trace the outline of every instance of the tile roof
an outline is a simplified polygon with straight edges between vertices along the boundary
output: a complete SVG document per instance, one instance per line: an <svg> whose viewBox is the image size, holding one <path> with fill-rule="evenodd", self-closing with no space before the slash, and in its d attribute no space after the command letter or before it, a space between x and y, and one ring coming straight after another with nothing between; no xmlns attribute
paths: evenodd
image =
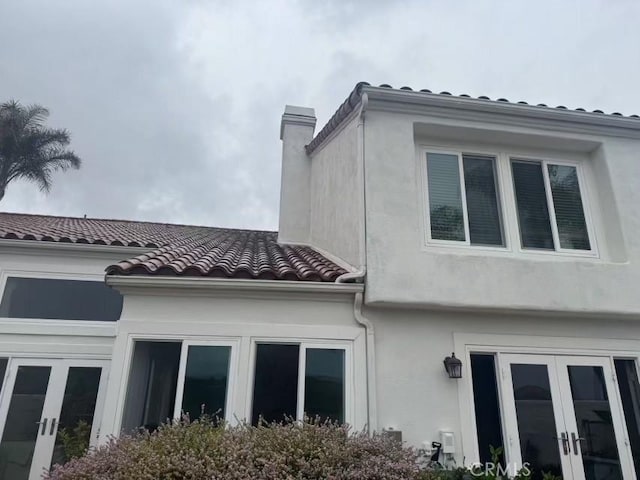
<svg viewBox="0 0 640 480"><path fill-rule="evenodd" d="M220 228L130 221L5 213L0 213L0 239L29 240L68 243L141 247L141 254L110 266L106 270L108 275L168 275L280 280L331 282L347 271L309 247L278 244L277 232Z"/></svg>
<svg viewBox="0 0 640 480"><path fill-rule="evenodd" d="M482 100L493 102L497 102L515 105L523 105L538 108L557 110L571 111L596 115L601 115L637 119L640 126L640 115L632 115L626 116L617 112L607 114L601 110L594 110L590 112L582 108L569 109L565 106L550 107L545 104L530 104L524 101L512 102L505 98L501 98L493 100L486 96L472 97L466 94L453 95L449 92L444 91L439 93L426 89L415 91L410 87L404 86L398 89L394 89L391 85L386 84L382 84L377 87L398 91L410 91L416 93L422 93L426 95L447 96L459 99ZM373 86L366 82L359 82L354 88L347 98L340 106L329 120L325 126L319 131L306 148L307 153L312 153L342 122L355 108L360 103L363 89Z"/></svg>

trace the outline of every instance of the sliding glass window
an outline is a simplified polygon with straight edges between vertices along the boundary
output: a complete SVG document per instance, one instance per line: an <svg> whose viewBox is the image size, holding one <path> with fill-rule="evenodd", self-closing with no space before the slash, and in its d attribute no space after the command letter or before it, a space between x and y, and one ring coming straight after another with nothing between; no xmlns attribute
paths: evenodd
<svg viewBox="0 0 640 480"><path fill-rule="evenodd" d="M498 191L496 168L496 159L492 156L451 153L426 152L429 226L429 241L485 246L501 247L505 245Z"/></svg>
<svg viewBox="0 0 640 480"><path fill-rule="evenodd" d="M256 347L254 384L252 410L252 424L257 425L261 419L265 422L276 422L307 418L322 421L334 421L342 423L346 421L347 391L346 379L347 359L347 351L344 347L322 346L310 344L258 343Z"/></svg>
<svg viewBox="0 0 640 480"><path fill-rule="evenodd" d="M512 159L511 164L516 200L521 246L526 249L593 252L593 247L586 219L583 197L577 166L553 163L553 162Z"/></svg>

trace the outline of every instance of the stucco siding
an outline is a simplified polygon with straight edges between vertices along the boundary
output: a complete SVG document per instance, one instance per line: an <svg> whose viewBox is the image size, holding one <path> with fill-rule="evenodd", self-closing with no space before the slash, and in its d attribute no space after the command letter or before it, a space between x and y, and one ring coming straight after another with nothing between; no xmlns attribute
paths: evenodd
<svg viewBox="0 0 640 480"><path fill-rule="evenodd" d="M353 294L328 294L257 292L215 292L205 295L189 295L188 289L171 291L140 293L125 293L123 314L118 326L118 334L114 347L112 371L105 405L103 439L119 432L134 340L232 341L236 343L238 362L235 376L230 378L229 393L233 398L229 414L231 421L248 419L251 411L255 344L260 342L275 343L300 343L311 342L324 345L338 345L349 349L348 408L352 424L363 429L367 421L365 329L354 320Z"/></svg>
<svg viewBox="0 0 640 480"><path fill-rule="evenodd" d="M338 257L356 268L361 266L361 250L363 221L362 174L359 152L359 118L355 117L325 145L314 153L311 160L311 244Z"/></svg>
<svg viewBox="0 0 640 480"><path fill-rule="evenodd" d="M525 352L528 348L549 349L555 352L574 350L581 355L588 351L590 355L602 353L608 348L621 351L620 356L628 356L633 352L640 353L640 325L631 321L615 321L607 318L577 319L553 317L441 312L376 308L367 308L365 314L374 324L376 335L377 403L379 428L393 428L403 431L403 440L418 447L424 442L439 441L439 430L454 431L457 443L457 459L459 463L465 455L468 462L473 460L472 446L475 439L475 432L469 422L468 416L473 398L470 391L471 371L465 349L473 351L473 346L467 345L457 337L465 337L467 342L476 342L500 350L501 339L515 348L514 337L519 337L527 345L518 347L520 352ZM443 366L443 359L454 351L463 362L463 378L458 380L448 378Z"/></svg>
<svg viewBox="0 0 640 480"><path fill-rule="evenodd" d="M426 306L614 314L640 316L640 298L636 293L640 278L640 223L636 207L640 202L640 189L636 188L640 172L640 141L626 138L579 135L484 123L435 119L425 116L371 110L367 115L365 135L366 211L368 279L366 297L369 304L397 304ZM493 250L467 246L437 246L428 243L425 237L426 228L423 160L419 150L423 144L445 144L462 150L476 144L485 132L483 151L527 152L534 156L565 158L581 164L585 180L583 196L586 200L597 246L597 256L590 257L525 251L520 248L518 236L511 234L506 248ZM499 176L503 188L503 217L508 227L517 232L517 218L509 170ZM448 132L447 138L424 135L431 130L417 126L438 124L438 135Z"/></svg>

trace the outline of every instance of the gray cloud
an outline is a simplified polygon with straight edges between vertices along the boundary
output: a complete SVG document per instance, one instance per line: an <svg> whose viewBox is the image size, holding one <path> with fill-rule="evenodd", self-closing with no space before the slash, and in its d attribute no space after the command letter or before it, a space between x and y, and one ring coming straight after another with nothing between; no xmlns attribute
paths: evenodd
<svg viewBox="0 0 640 480"><path fill-rule="evenodd" d="M321 126L359 80L544 103L640 114L640 97L636 90L640 73L639 3L631 0L536 2L533 8L522 2L492 1L441 2L427 1L384 2L242 1L151 1L24 0L0 4L0 99L16 98L26 103L38 102L52 109L51 125L67 127L73 133L73 148L85 159L81 171L57 175L52 192L47 197L28 184L12 184L0 208L4 210L259 228L276 228L280 167L279 119L285 103L315 106Z"/></svg>

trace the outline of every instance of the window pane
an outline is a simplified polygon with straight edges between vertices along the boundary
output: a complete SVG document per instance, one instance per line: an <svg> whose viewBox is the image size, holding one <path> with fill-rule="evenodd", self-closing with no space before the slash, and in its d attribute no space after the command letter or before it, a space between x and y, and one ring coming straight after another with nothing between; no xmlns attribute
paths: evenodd
<svg viewBox="0 0 640 480"><path fill-rule="evenodd" d="M83 449L88 449L91 440L90 436L93 423L96 403L102 369L98 367L70 367L66 383L51 465L63 464L75 456L80 456Z"/></svg>
<svg viewBox="0 0 640 480"><path fill-rule="evenodd" d="M529 462L533 471L532 480L542 480L542 471L561 476L562 472L558 443L555 439L557 436L550 384L546 365L512 364L511 368L517 421L522 457L523 461Z"/></svg>
<svg viewBox="0 0 640 480"><path fill-rule="evenodd" d="M495 163L493 157L469 156L464 155L463 160L463 165L469 226L470 243L480 245L496 245L500 246L504 245L497 194L495 175Z"/></svg>
<svg viewBox="0 0 640 480"><path fill-rule="evenodd" d="M304 406L305 414L311 418L319 416L321 420L330 420L344 423L344 400L345 351L341 349L314 349L308 348L306 352L305 393Z"/></svg>
<svg viewBox="0 0 640 480"><path fill-rule="evenodd" d="M433 239L444 240L465 241L464 220L461 194L458 159L456 155L432 153L427 153L427 161L431 235Z"/></svg>
<svg viewBox="0 0 640 480"><path fill-rule="evenodd" d="M51 371L51 367L43 366L19 366L10 402L0 448L0 478L16 480L28 479L36 443L40 427L39 423L41 419Z"/></svg>
<svg viewBox="0 0 640 480"><path fill-rule="evenodd" d="M498 395L494 354L471 354L471 365L477 433L480 458L481 463L491 461L490 447L501 447L503 444L500 409Z"/></svg>
<svg viewBox="0 0 640 480"><path fill-rule="evenodd" d="M197 419L203 413L224 419L230 355L231 351L231 346L190 346L188 351L182 407L182 411L189 414L191 420Z"/></svg>
<svg viewBox="0 0 640 480"><path fill-rule="evenodd" d="M552 232L549 215L542 168L542 164L532 162L512 161L512 168L517 205L522 246L527 248L554 249Z"/></svg>
<svg viewBox="0 0 640 480"><path fill-rule="evenodd" d="M590 250L590 244L588 236L581 195L576 168L572 166L556 165L548 165L549 178L554 206L560 244L561 248L584 250Z"/></svg>
<svg viewBox="0 0 640 480"><path fill-rule="evenodd" d="M282 421L286 418L295 418L297 413L297 399L299 352L299 345L275 344L258 344L256 354L255 376L253 398L252 421L254 425L258 424L260 415L267 422Z"/></svg>
<svg viewBox="0 0 640 480"><path fill-rule="evenodd" d="M615 366L618 383L622 401L624 415L628 432L636 472L640 472L640 386L634 360L619 359L615 359Z"/></svg>
<svg viewBox="0 0 640 480"><path fill-rule="evenodd" d="M122 425L122 430L126 432L142 427L152 430L173 417L179 364L181 351L181 342L168 342L136 341L128 385Z"/></svg>
<svg viewBox="0 0 640 480"><path fill-rule="evenodd" d="M123 300L122 295L102 282L37 278L8 277L0 308L0 317L51 319L117 321L121 315Z"/></svg>

